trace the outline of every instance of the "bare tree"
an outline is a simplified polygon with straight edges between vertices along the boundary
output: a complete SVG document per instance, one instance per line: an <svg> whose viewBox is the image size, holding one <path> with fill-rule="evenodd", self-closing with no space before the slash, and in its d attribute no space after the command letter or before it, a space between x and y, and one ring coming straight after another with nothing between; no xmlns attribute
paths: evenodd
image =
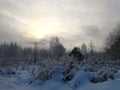
<svg viewBox="0 0 120 90"><path fill-rule="evenodd" d="M85 52L87 52L87 47L85 43L84 42L81 46L81 49Z"/></svg>
<svg viewBox="0 0 120 90"><path fill-rule="evenodd" d="M34 42L34 61L35 63L38 59L38 42Z"/></svg>
<svg viewBox="0 0 120 90"><path fill-rule="evenodd" d="M65 53L66 49L64 47L60 42L59 38L57 37L52 37L50 41L50 45L49 45L51 56L52 57L62 57Z"/></svg>
<svg viewBox="0 0 120 90"><path fill-rule="evenodd" d="M94 45L92 41L89 42L89 47L91 56L93 56L95 46Z"/></svg>

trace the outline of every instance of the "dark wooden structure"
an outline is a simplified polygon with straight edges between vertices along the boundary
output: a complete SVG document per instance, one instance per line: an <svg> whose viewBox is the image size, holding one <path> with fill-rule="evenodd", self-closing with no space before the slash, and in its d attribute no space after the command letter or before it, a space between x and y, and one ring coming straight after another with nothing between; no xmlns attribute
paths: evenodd
<svg viewBox="0 0 120 90"><path fill-rule="evenodd" d="M73 57L73 58L78 60L79 61L83 60L85 55L83 51L81 50L79 49L81 48L75 47L69 54L69 56Z"/></svg>

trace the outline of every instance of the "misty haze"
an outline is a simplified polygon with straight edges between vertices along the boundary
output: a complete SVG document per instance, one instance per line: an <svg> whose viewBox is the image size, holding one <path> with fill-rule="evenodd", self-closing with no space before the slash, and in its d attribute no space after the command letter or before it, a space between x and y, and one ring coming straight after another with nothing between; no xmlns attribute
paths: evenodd
<svg viewBox="0 0 120 90"><path fill-rule="evenodd" d="M0 90L62 90L120 90L119 82L120 83L120 0L0 0Z"/></svg>

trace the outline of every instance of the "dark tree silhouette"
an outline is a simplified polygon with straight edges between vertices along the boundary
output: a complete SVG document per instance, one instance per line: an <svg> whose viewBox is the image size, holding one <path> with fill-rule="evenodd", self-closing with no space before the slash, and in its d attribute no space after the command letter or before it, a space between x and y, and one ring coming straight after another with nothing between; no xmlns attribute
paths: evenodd
<svg viewBox="0 0 120 90"><path fill-rule="evenodd" d="M110 33L108 38L106 39L105 46L104 51L105 49L105 54L112 59L120 59L120 24L118 25L117 26L113 31L113 32Z"/></svg>
<svg viewBox="0 0 120 90"><path fill-rule="evenodd" d="M65 53L66 49L64 47L60 42L59 38L57 37L52 37L50 41L50 46L49 44L50 52L52 57L62 57Z"/></svg>

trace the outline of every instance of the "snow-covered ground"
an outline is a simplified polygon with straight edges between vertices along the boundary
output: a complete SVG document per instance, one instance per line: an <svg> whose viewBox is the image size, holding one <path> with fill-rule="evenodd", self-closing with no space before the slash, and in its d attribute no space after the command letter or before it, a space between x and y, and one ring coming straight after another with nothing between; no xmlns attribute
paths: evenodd
<svg viewBox="0 0 120 90"><path fill-rule="evenodd" d="M82 66L76 67L77 64L73 65L75 66L69 73L75 76L70 80L64 83L62 79L66 76L61 73L65 70L66 70L67 66L65 67L63 62L59 62L59 64L56 62L50 62L48 66L41 64L42 68L38 65L26 65L24 68L20 67L17 68L17 72L16 69L16 67L12 67L2 68L0 70L0 90L120 90L120 84L119 86L120 81L120 77L119 66L115 65L113 68L112 66L110 67L108 66L104 67L100 65L97 66L92 64L88 64L89 62L81 67ZM34 79L32 71L33 71L34 68L34 74L37 75L39 71L46 73L46 69L47 71L48 69L47 74L49 74L52 76L50 78L46 80L42 78L43 80L38 79L36 80ZM44 63L47 63L49 61L44 61ZM16 71L16 73L17 74L15 74L11 72L15 72ZM111 75L113 75L113 78L111 78ZM51 72L53 74L50 74ZM91 81L92 79L93 81L93 82ZM117 68L117 73L116 71ZM105 77L105 81L104 79Z"/></svg>

